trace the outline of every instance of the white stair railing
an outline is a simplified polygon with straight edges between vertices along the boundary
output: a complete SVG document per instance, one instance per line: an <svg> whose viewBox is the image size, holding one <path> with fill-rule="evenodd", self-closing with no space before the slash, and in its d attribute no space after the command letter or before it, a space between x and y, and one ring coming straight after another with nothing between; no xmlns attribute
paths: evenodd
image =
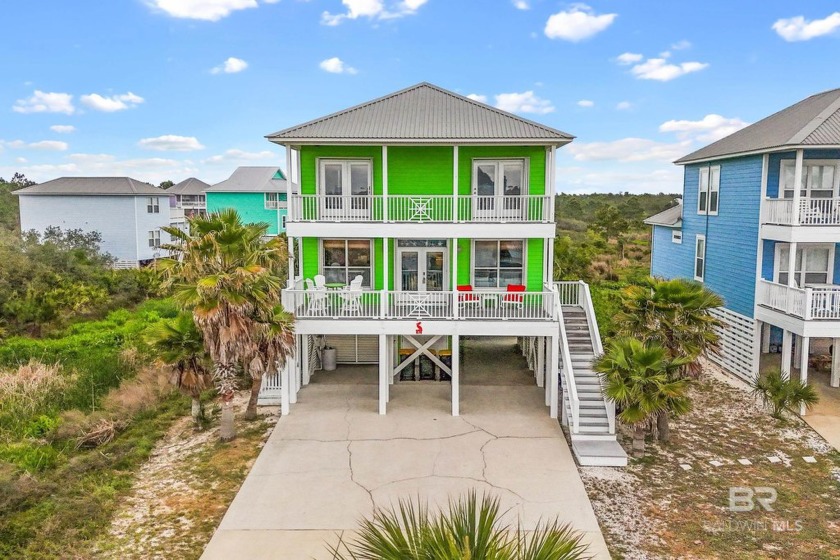
<svg viewBox="0 0 840 560"><path fill-rule="evenodd" d="M603 347L596 315L589 285L580 280L580 304L586 313L592 344L594 356L597 357L603 354ZM604 397L610 433L615 433L615 402Z"/></svg>
<svg viewBox="0 0 840 560"><path fill-rule="evenodd" d="M580 427L580 400L574 378L574 374L562 309L559 296L555 300L555 312L559 319L559 325L561 341L560 347L562 371L565 391L568 398L569 405L571 410L567 411L571 426L571 432L578 435Z"/></svg>

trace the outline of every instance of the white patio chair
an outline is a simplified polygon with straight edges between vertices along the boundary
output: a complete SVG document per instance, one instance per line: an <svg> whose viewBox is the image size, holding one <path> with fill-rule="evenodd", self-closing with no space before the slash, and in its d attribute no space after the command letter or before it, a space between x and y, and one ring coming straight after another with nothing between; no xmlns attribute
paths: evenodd
<svg viewBox="0 0 840 560"><path fill-rule="evenodd" d="M361 299L363 292L362 288L363 276L356 276L347 288L338 292L343 301L340 308L342 315L347 315L360 314L362 310L361 303Z"/></svg>
<svg viewBox="0 0 840 560"><path fill-rule="evenodd" d="M315 285L312 279L308 278L304 279L304 285L306 290L311 290L315 289Z"/></svg>
<svg viewBox="0 0 840 560"><path fill-rule="evenodd" d="M317 289L326 288L326 279L324 275L319 274L314 276L314 280L315 286Z"/></svg>

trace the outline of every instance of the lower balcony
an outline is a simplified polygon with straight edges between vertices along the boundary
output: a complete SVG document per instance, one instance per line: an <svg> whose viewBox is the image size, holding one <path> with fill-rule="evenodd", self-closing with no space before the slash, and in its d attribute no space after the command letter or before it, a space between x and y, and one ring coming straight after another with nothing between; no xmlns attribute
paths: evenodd
<svg viewBox="0 0 840 560"><path fill-rule="evenodd" d="M757 292L757 304L786 315L807 321L840 321L840 285L819 285L802 288L761 280Z"/></svg>
<svg viewBox="0 0 840 560"><path fill-rule="evenodd" d="M539 292L469 291L356 291L344 289L323 291L299 289L283 289L283 306L299 319L316 319L339 320L343 319L400 320L475 320L558 321L557 294L548 288Z"/></svg>

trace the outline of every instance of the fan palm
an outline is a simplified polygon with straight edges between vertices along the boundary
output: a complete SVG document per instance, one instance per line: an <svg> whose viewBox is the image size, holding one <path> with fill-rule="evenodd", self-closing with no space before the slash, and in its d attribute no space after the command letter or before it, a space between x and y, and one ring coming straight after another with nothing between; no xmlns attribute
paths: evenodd
<svg viewBox="0 0 840 560"><path fill-rule="evenodd" d="M604 394L620 407L621 411L617 416L619 421L633 428L634 432L633 448L637 455L644 455L645 428L654 420L664 419L667 440L668 418L686 413L690 410L690 400L687 395L688 379L675 377L674 372L685 365L688 358L671 358L663 346L655 342L643 343L633 338L617 338L609 343L604 354L595 360L594 368L600 373Z"/></svg>
<svg viewBox="0 0 840 560"><path fill-rule="evenodd" d="M581 542L581 537L568 526L556 522L540 523L535 531L527 533L521 529L513 530L502 523L499 499L485 495L479 498L474 490L458 500L450 500L447 510L433 514L425 503L418 501L401 500L396 508L377 509L370 520L363 520L357 537L349 543L342 541L331 549L334 559L345 560L575 560L584 558L588 547Z"/></svg>
<svg viewBox="0 0 840 560"><path fill-rule="evenodd" d="M775 418L781 420L783 411L787 410L796 413L803 409L811 409L819 400L819 396L813 387L799 380L795 380L783 375L779 369L774 369L756 378L752 383L752 393L761 399L764 404L771 407L772 411L771 415Z"/></svg>
<svg viewBox="0 0 840 560"><path fill-rule="evenodd" d="M161 261L165 286L172 289L174 300L184 309L192 312L196 324L203 334L206 349L213 363L213 376L223 402L222 440L234 437L232 400L239 371L246 371L252 376L252 394L259 391L263 374L269 367L251 367L256 363L268 363L260 353L265 346L264 337L277 331L260 326L262 317L272 316L274 308L278 306L286 255L285 240L277 236L266 241L267 224L245 224L234 209L191 219L188 233L176 228L164 228L174 241L165 247L173 257ZM246 417L256 416L256 398L246 412ZM291 321L288 317L282 324L291 331ZM278 346L290 351L291 345L285 343Z"/></svg>
<svg viewBox="0 0 840 560"><path fill-rule="evenodd" d="M700 283L681 279L666 280L657 278L650 278L641 284L628 287L622 293L622 309L617 318L618 336L636 337L646 342L655 342L664 347L672 358L685 357L691 358L679 372L695 378L702 371L696 358L720 351L720 338L717 331L725 325L711 313L712 309L723 306L723 299Z"/></svg>
<svg viewBox="0 0 840 560"><path fill-rule="evenodd" d="M157 323L149 327L145 333L144 339L156 352L160 360L172 368L174 375L174 384L183 392L192 398L192 416L197 423L203 414L200 396L201 391L212 386L212 380L207 365L207 356L201 332L197 328L191 315L186 313L181 313L174 319Z"/></svg>

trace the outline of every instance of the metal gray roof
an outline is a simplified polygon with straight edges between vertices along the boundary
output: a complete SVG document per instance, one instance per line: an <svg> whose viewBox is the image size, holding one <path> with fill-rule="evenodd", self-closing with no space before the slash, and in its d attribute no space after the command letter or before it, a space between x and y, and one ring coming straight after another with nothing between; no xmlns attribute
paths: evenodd
<svg viewBox="0 0 840 560"><path fill-rule="evenodd" d="M167 194L178 195L198 195L203 194L206 189L210 187L209 184L195 178L191 177L165 190Z"/></svg>
<svg viewBox="0 0 840 560"><path fill-rule="evenodd" d="M206 192L286 192L286 183L284 173L277 167L262 167L250 166L237 168L229 178L206 189Z"/></svg>
<svg viewBox="0 0 840 560"><path fill-rule="evenodd" d="M673 226L677 226L681 224L682 204L678 204L674 206L652 216L651 216L644 220L644 223L650 225Z"/></svg>
<svg viewBox="0 0 840 560"><path fill-rule="evenodd" d="M152 185L129 177L62 177L47 182L14 191L14 195L62 195L85 196L169 196L168 192Z"/></svg>
<svg viewBox="0 0 840 560"><path fill-rule="evenodd" d="M501 110L424 82L357 106L268 135L268 139L278 144L293 143L348 143L371 142L410 143L427 142L565 144L574 139L572 135Z"/></svg>
<svg viewBox="0 0 840 560"><path fill-rule="evenodd" d="M683 164L700 160L704 160L796 146L840 146L840 89L835 89L814 95L709 145L679 159L674 163Z"/></svg>

